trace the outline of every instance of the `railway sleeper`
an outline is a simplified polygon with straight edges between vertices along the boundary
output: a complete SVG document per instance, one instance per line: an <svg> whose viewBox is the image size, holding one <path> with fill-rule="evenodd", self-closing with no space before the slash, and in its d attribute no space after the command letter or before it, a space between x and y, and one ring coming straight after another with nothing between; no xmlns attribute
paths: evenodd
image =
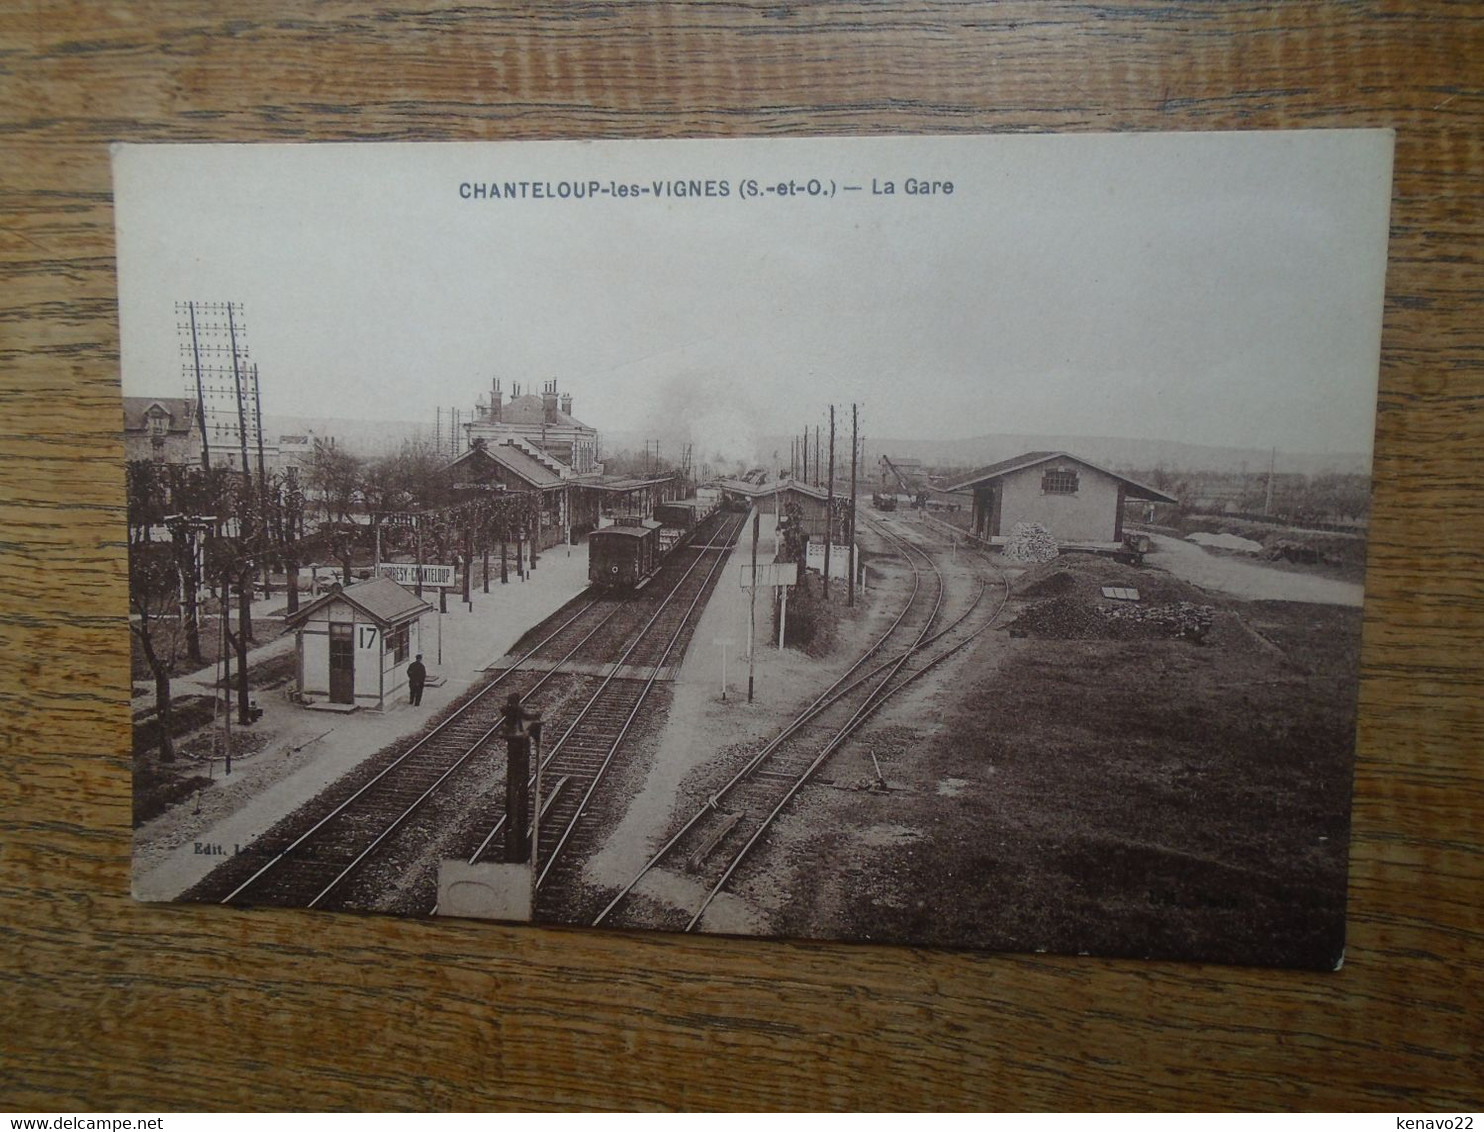
<svg viewBox="0 0 1484 1132"><path fill-rule="evenodd" d="M732 831L744 816L744 812L740 811L733 813L725 814L723 822L702 845L697 848L686 861L686 871L693 874L698 872L706 859L726 836Z"/></svg>

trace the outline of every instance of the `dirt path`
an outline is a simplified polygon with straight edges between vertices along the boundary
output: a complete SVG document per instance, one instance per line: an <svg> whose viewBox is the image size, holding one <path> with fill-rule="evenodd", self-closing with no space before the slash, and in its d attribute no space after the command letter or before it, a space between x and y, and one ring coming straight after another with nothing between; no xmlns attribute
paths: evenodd
<svg viewBox="0 0 1484 1132"><path fill-rule="evenodd" d="M1212 554L1201 547L1169 536L1151 535L1155 548L1148 563L1168 570L1177 577L1205 589L1218 591L1249 600L1287 601L1360 607L1363 603L1363 587L1359 584L1269 568L1258 563Z"/></svg>

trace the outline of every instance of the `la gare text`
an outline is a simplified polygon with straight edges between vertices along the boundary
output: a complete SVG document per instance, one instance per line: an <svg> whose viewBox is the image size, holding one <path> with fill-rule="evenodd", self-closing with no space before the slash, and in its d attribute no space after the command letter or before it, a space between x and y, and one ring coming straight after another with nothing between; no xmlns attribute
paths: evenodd
<svg viewBox="0 0 1484 1132"><path fill-rule="evenodd" d="M822 197L828 199L844 195L885 197L906 196L951 197L956 189L953 180L910 177L899 180L872 177L853 184L818 178L772 182L756 180L698 179L622 182L613 180L499 181L461 181L457 192L463 200L523 200L666 199L751 199L765 197Z"/></svg>

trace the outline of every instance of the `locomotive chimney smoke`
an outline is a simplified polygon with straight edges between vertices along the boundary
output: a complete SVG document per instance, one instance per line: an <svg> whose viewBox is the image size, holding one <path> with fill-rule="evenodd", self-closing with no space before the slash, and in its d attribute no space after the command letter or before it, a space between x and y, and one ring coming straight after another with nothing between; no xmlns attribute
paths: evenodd
<svg viewBox="0 0 1484 1132"><path fill-rule="evenodd" d="M698 462L726 464L755 462L763 430L762 415L748 386L722 374L688 371L674 374L665 380L653 403L654 409L644 426L651 436L661 437L672 452L687 443L693 444Z"/></svg>

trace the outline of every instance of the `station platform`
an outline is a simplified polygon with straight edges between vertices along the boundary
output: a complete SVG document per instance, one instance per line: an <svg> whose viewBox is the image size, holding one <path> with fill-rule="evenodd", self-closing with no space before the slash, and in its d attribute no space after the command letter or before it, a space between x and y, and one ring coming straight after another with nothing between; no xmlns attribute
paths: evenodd
<svg viewBox="0 0 1484 1132"><path fill-rule="evenodd" d="M212 782L199 799L195 816L179 806L137 831L132 886L137 900L170 900L205 876L221 860L202 846L245 846L384 746L423 729L431 718L484 677L491 657L502 657L533 626L587 588L587 546L569 547L558 546L541 554L536 571L523 580L513 573L504 585L493 579L488 594L476 585L466 606L455 591L448 594L448 613L425 613L414 636L413 651L422 653L430 677L420 706L412 707L405 694L383 711L360 710L347 714L310 710L273 692L257 697L264 716L248 730L265 741L253 754L240 758L232 777L225 776L221 762L203 768ZM271 651L293 648L290 633L250 654L254 662Z"/></svg>

